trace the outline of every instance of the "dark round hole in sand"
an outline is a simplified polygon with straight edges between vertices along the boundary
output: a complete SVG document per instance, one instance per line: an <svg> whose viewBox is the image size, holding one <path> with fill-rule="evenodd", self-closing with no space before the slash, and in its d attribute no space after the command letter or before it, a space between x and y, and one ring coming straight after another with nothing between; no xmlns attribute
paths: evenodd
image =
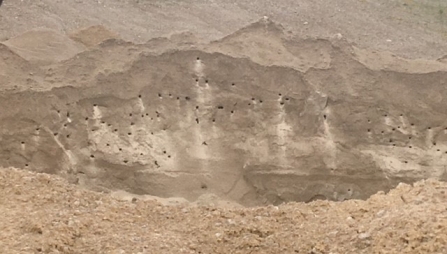
<svg viewBox="0 0 447 254"><path fill-rule="evenodd" d="M201 189L207 189L207 185L205 184L201 184Z"/></svg>
<svg viewBox="0 0 447 254"><path fill-rule="evenodd" d="M143 96L139 95L137 96L140 98Z"/></svg>
<svg viewBox="0 0 447 254"><path fill-rule="evenodd" d="M22 141L21 144L25 144L26 143Z"/></svg>
<svg viewBox="0 0 447 254"><path fill-rule="evenodd" d="M96 157L94 155L90 155L91 159L92 158Z"/></svg>
<svg viewBox="0 0 447 254"><path fill-rule="evenodd" d="M130 133L129 131L128 135L132 135L131 131Z"/></svg>
<svg viewBox="0 0 447 254"><path fill-rule="evenodd" d="M235 86L235 83L230 84L233 86Z"/></svg>
<svg viewBox="0 0 447 254"><path fill-rule="evenodd" d="M87 117L84 119L87 121L90 119Z"/></svg>
<svg viewBox="0 0 447 254"><path fill-rule="evenodd" d="M57 136L58 134L59 133L54 133L54 136Z"/></svg>
<svg viewBox="0 0 447 254"><path fill-rule="evenodd" d="M195 58L198 60L200 60L200 57Z"/></svg>
<svg viewBox="0 0 447 254"><path fill-rule="evenodd" d="M191 98L187 96L186 95L185 100L189 101L190 99Z"/></svg>

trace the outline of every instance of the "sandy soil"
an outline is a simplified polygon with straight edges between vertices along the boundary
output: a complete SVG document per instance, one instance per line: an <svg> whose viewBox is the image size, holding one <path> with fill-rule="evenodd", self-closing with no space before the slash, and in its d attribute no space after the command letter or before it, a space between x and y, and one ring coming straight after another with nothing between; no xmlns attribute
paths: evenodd
<svg viewBox="0 0 447 254"><path fill-rule="evenodd" d="M258 20L265 15L282 24L289 30L301 37L331 37L340 34L364 48L387 50L402 56L411 57L438 58L445 54L446 46L445 42L447 18L446 2L442 0L340 0L328 5L326 0L302 1L298 3L294 0L259 0L255 2L251 0L235 0L212 1L205 0L185 1L172 1L158 0L154 1L138 0L106 0L90 1L80 0L65 2L58 0L5 0L0 11L0 41L19 35L31 29L42 27L50 28L68 34L77 29L94 25L102 25L118 32L123 39L142 43L149 39L168 35L174 32L189 31L206 40L218 39Z"/></svg>
<svg viewBox="0 0 447 254"><path fill-rule="evenodd" d="M339 0L330 5L324 0L307 1L279 0L174 1L112 0L107 1L5 0L0 8L0 165L0 243L0 253L307 253L315 254L372 253L447 253L447 184L436 180L422 180L410 185L402 183L386 194L382 191L363 201L359 199L403 181L410 182L425 178L446 179L447 149L445 91L447 72L445 32L446 6L444 1ZM292 200L309 201L318 199L345 200L258 206L263 203L277 204Z"/></svg>
<svg viewBox="0 0 447 254"><path fill-rule="evenodd" d="M129 201L113 198L109 195L83 190L55 176L32 173L14 169L1 169L0 174L0 212L2 216L0 223L0 252L5 253L228 253L407 253L447 253L447 206L445 202L447 184L432 180L418 182L413 185L402 184L387 194L378 193L366 201L351 200L339 203L324 201L317 201L309 204L291 203L285 205L249 208L224 208L211 205L198 205L179 204L171 207L157 202L134 198Z"/></svg>

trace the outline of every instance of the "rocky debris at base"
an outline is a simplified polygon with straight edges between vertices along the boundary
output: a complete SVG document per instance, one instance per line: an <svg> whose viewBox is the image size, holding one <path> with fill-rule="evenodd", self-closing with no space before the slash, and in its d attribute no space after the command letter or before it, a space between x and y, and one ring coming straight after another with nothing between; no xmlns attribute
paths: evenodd
<svg viewBox="0 0 447 254"><path fill-rule="evenodd" d="M84 190L56 176L29 172L15 169L1 169L0 174L0 212L2 216L0 223L0 253L277 253L447 253L447 209L446 196L447 184L433 180L420 181L412 185L402 184L388 193L379 192L366 201L352 200L341 202L318 201L307 204L301 203L290 203L278 206L243 208L225 208L214 206L200 206L184 204L167 206L155 201L134 198L130 201L119 200L107 194Z"/></svg>

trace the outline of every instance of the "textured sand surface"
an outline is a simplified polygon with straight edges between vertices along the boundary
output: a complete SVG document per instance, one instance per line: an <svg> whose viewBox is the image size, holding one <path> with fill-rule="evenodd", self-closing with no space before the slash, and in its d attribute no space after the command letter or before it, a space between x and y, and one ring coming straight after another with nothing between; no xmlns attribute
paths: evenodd
<svg viewBox="0 0 447 254"><path fill-rule="evenodd" d="M145 201L138 198L128 201L113 198L109 195L83 190L57 177L12 169L1 169L0 174L0 211L2 215L0 237L0 252L6 253L196 253L364 253L447 253L447 206L445 201L447 185L433 180L417 182L413 185L402 184L388 194L378 193L366 201L352 201L339 202L319 201L308 204L290 203L285 205L250 208L223 208L210 205L200 206L184 204L167 206L154 201Z"/></svg>
<svg viewBox="0 0 447 254"><path fill-rule="evenodd" d="M19 35L31 29L42 27L54 29L67 34L78 29L95 25L102 25L116 31L126 40L143 43L150 39L178 32L189 31L208 41L221 38L256 21L265 15L282 24L289 30L301 37L332 37L340 34L364 48L391 51L401 56L412 57L421 57L434 59L446 54L447 3L443 0L338 0L330 4L325 0L302 1L288 0L237 0L223 0L219 1L197 0L168 1L164 0L98 0L94 1L80 0L71 1L49 0L4 0L0 13L0 41Z"/></svg>
<svg viewBox="0 0 447 254"><path fill-rule="evenodd" d="M438 0L339 0L330 4L325 0L303 1L282 0L274 1L179 1L109 0L105 1L5 0L0 8L0 169L0 230L0 253L386 253L446 253L446 204L447 126L447 65L445 32L446 2Z"/></svg>

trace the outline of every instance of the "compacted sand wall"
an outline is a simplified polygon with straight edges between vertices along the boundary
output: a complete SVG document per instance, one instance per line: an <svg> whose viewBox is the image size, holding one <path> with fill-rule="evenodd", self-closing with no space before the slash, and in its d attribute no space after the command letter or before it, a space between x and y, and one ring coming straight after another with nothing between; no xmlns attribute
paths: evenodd
<svg viewBox="0 0 447 254"><path fill-rule="evenodd" d="M447 75L445 63L400 59L381 53L361 50L341 39L326 40L293 38L284 34L281 27L267 20L262 20L215 42L202 44L187 34L155 39L143 44L126 43L101 27L79 32L69 38L46 30L44 38L34 43L28 43L31 32L0 44L0 80L3 90L0 96L0 166L24 168L34 171L58 174L73 182L99 190L119 189L138 194L148 194L163 197L183 197L192 201L207 193L248 206L320 199L339 200L366 198L380 190L388 190L400 182L409 182L428 177L444 180L447 160L446 83ZM97 34L103 41L97 44L82 37ZM57 45L63 45L65 54L51 55Z"/></svg>

